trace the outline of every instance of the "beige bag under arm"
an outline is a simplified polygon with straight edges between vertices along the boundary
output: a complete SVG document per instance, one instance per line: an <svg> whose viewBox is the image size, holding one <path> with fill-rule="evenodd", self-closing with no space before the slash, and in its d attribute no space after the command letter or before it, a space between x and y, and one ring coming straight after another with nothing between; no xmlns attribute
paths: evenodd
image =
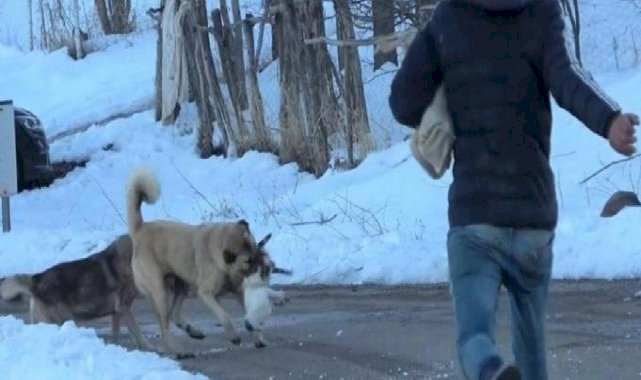
<svg viewBox="0 0 641 380"><path fill-rule="evenodd" d="M455 138L452 121L448 109L443 85L440 85L436 92L433 100L424 113L420 124L413 133L410 144L411 150L414 157L433 179L440 179L450 166L452 155L452 148Z"/></svg>

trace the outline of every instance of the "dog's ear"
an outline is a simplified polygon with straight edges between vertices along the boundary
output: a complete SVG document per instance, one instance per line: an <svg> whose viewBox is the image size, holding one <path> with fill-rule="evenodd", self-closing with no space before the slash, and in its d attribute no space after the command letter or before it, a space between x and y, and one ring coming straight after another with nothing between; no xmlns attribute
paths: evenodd
<svg viewBox="0 0 641 380"><path fill-rule="evenodd" d="M248 230L249 228L249 224L245 219L241 219L237 222L240 226L241 225L247 228Z"/></svg>
<svg viewBox="0 0 641 380"><path fill-rule="evenodd" d="M269 233L263 239L258 242L258 246L259 248L263 248L271 238L273 234Z"/></svg>
<svg viewBox="0 0 641 380"><path fill-rule="evenodd" d="M234 263L237 257L237 255L232 252L228 250L224 250L223 252L223 256L224 260L227 265Z"/></svg>

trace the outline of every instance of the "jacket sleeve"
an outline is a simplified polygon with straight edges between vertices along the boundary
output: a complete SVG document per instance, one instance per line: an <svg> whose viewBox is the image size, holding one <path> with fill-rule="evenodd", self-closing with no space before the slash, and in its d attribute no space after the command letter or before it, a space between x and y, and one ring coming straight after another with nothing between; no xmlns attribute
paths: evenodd
<svg viewBox="0 0 641 380"><path fill-rule="evenodd" d="M433 98L436 90L442 79L435 39L431 30L432 23L428 22L426 26L418 32L407 50L405 57L391 84L391 93L389 99L389 104L394 118L401 124L414 128L420 124L423 113Z"/></svg>
<svg viewBox="0 0 641 380"><path fill-rule="evenodd" d="M564 35L565 25L559 0L547 0L549 20L543 48L543 75L547 84L559 106L565 109L598 135L607 138L610 123L621 111L619 105L609 98L588 73L581 68L568 46Z"/></svg>

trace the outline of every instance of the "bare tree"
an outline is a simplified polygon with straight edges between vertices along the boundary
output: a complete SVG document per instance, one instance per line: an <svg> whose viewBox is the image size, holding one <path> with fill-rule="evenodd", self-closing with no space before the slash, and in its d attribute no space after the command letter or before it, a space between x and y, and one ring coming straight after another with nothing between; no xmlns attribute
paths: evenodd
<svg viewBox="0 0 641 380"><path fill-rule="evenodd" d="M327 169L330 157L328 138L329 134L336 131L341 122L338 102L333 87L334 80L332 70L332 62L326 44L305 44L303 52L303 64L304 68L301 73L306 83L304 87L306 111L308 129L307 134L310 140L315 172L320 175ZM309 0L300 6L298 15L304 39L311 39L325 35L325 19L321 0Z"/></svg>
<svg viewBox="0 0 641 380"><path fill-rule="evenodd" d="M105 34L113 34L112 29L111 22L105 1L106 0L95 0L95 5L97 13L98 14L102 29Z"/></svg>
<svg viewBox="0 0 641 380"><path fill-rule="evenodd" d="M75 59L80 59L84 57L82 46L81 36L80 21L80 15L79 0L74 0L74 27L73 31L75 47Z"/></svg>
<svg viewBox="0 0 641 380"><path fill-rule="evenodd" d="M343 71L345 67L345 57L346 51L344 46L339 45L337 46L338 60L338 65L339 71ZM344 29L340 22L340 18L336 16L336 35L338 40L343 40L347 39ZM336 10L337 8L336 3L334 3Z"/></svg>
<svg viewBox="0 0 641 380"><path fill-rule="evenodd" d="M306 127L303 107L301 78L299 69L301 66L299 52L303 50L300 39L300 25L296 18L295 7L292 0L277 0L274 7L275 11L274 20L278 36L279 78L281 92L280 99L279 122L281 139L279 153L281 163L297 162L302 169L311 171L313 167L309 161L310 156L307 151L307 146L304 134Z"/></svg>
<svg viewBox="0 0 641 380"><path fill-rule="evenodd" d="M244 75L244 73L237 73L237 68L234 63L234 55L232 49L233 43L229 19L226 8L221 7L226 5L224 1L220 1L221 9L214 9L211 14L214 35L218 48L223 74L230 97L235 119L235 127L234 136L237 136L238 141L237 148L240 155L244 154L247 150L249 146L249 136L246 128L242 111L242 107L238 75Z"/></svg>
<svg viewBox="0 0 641 380"><path fill-rule="evenodd" d="M44 49L48 49L49 47L49 43L47 34L46 30L45 21L46 17L45 16L45 9L44 5L43 0L39 0L38 5L39 3L39 9L38 9L40 16L40 34L41 48Z"/></svg>
<svg viewBox="0 0 641 380"><path fill-rule="evenodd" d="M229 120L215 70L211 53L207 23L207 13L205 0L163 0L160 10L149 10L151 14L162 12L161 20L162 44L157 45L157 53L163 57L157 59L157 68L160 67L160 76L157 71L156 84L161 87L156 89L157 105L161 106L160 117L166 124L174 122L180 110L180 104L187 101L195 103L199 118L197 146L200 157L207 158L213 155L226 155L230 144L227 131ZM214 124L217 120L221 129L222 141L214 141Z"/></svg>
<svg viewBox="0 0 641 380"><path fill-rule="evenodd" d="M431 16L432 11L433 7L441 0L416 0L416 17L417 27L422 27L428 21Z"/></svg>
<svg viewBox="0 0 641 380"><path fill-rule="evenodd" d="M271 3L271 0L263 0L263 8L264 6L263 16L260 22L258 42L255 53L252 53L249 57L255 61L253 64L255 64L257 68L259 63L263 42L265 25L267 21L270 14L269 8ZM278 42L272 39L272 45L274 45ZM275 49L272 47L272 51ZM273 31L272 36L273 38Z"/></svg>
<svg viewBox="0 0 641 380"><path fill-rule="evenodd" d="M131 8L131 0L94 0L97 13L104 33L108 35L111 34L123 34L131 32L134 28L134 21L130 18Z"/></svg>
<svg viewBox="0 0 641 380"><path fill-rule="evenodd" d="M249 58L249 75L248 73L249 104L254 127L255 148L262 151L276 152L275 144L272 139L266 124L264 106L262 97L259 86L258 77L258 60L254 58L254 43L253 30L254 22L252 21L253 15L248 14L243 22L244 26L245 37L247 53Z"/></svg>
<svg viewBox="0 0 641 380"><path fill-rule="evenodd" d="M28 8L28 12L29 34L29 50L32 51L34 50L34 42L33 21L33 0L28 0L27 4Z"/></svg>
<svg viewBox="0 0 641 380"><path fill-rule="evenodd" d="M373 0L372 4L373 24L374 36L393 34L395 31L395 23L394 0ZM396 51L394 50L386 53L379 51L374 53L374 71L381 67L385 62L390 62L398 66L398 61Z"/></svg>
<svg viewBox="0 0 641 380"><path fill-rule="evenodd" d="M356 46L343 46L343 55L345 71L344 86L345 103L347 119L347 141L348 165L353 168L357 162L354 152L355 145L358 143L360 150L358 159L362 159L373 147L369 130L369 124L362 77L360 57ZM354 40L355 36L351 11L348 0L334 0L334 5L336 10L339 35L348 40Z"/></svg>
<svg viewBox="0 0 641 380"><path fill-rule="evenodd" d="M155 71L155 100L154 104L155 112L155 120L159 122L162 118L162 49L163 45L162 18L162 11L164 8L165 0L160 0L160 8L152 8L147 11L147 13L154 21L157 32L156 54Z"/></svg>
<svg viewBox="0 0 641 380"><path fill-rule="evenodd" d="M226 0L219 0L220 8L215 10L217 14L214 20L214 27L216 31L217 42L224 44L218 46L229 53L220 52L221 59L225 59L228 65L223 67L227 75L231 77L225 79L232 79L227 83L238 111L237 112L247 109L247 105L246 86L244 78L244 74L245 70L244 65L242 42L242 27L239 7L235 0L232 3L232 13L238 12L238 20L232 24L229 14Z"/></svg>
<svg viewBox="0 0 641 380"><path fill-rule="evenodd" d="M431 16L436 5L440 0L349 0L348 5L352 15L353 29L369 32L373 31L374 37L381 36L386 36L394 34L397 26L405 30L408 26L420 29ZM379 69L384 63L389 62L398 65L397 51L384 49L386 53L380 50L374 52L374 70ZM338 44L340 70L344 69L344 58L345 47ZM349 38L341 34L341 28L337 24L337 40L345 40Z"/></svg>
<svg viewBox="0 0 641 380"><path fill-rule="evenodd" d="M134 23L132 19L130 19L131 7L131 0L110 0L112 13L111 17L113 32L117 34L122 34L131 32L134 28Z"/></svg>
<svg viewBox="0 0 641 380"><path fill-rule="evenodd" d="M233 34L232 50L233 54L233 60L235 68L235 72L237 73L236 84L239 89L238 94L240 98L239 101L242 111L248 109L248 104L246 91L245 68L243 42L243 25L240 12L239 0L231 0L232 13L233 19L233 26L232 30Z"/></svg>

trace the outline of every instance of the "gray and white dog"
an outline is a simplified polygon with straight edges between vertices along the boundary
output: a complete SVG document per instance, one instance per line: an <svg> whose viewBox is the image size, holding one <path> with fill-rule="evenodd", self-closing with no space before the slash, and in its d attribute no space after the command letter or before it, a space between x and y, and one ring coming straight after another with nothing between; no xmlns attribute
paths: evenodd
<svg viewBox="0 0 641 380"><path fill-rule="evenodd" d="M150 345L142 333L133 315L131 307L138 293L134 283L131 265L132 251L132 242L128 235L121 235L106 248L85 258L61 263L37 274L20 274L0 279L0 298L4 301L14 301L26 297L29 301L31 323L38 322L52 323L60 325L66 321L82 322L108 316L112 318L112 337L115 342L119 340L120 322L121 317L133 336L139 349L149 349ZM190 288L178 278L166 278L165 283L174 296L173 303L182 301ZM203 338L204 334L188 325L186 329L191 337L197 339ZM181 305L171 305L177 316Z"/></svg>

